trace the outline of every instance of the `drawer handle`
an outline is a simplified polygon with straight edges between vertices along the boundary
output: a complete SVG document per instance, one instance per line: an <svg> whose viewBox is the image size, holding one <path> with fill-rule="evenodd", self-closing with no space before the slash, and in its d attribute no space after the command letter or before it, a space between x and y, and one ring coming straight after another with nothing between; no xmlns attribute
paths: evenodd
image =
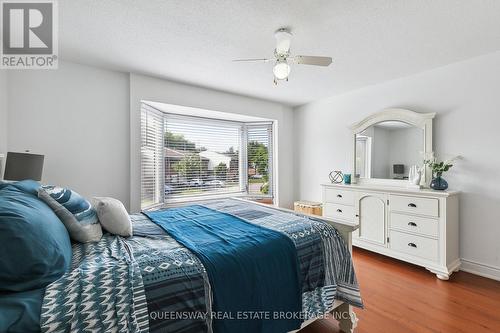
<svg viewBox="0 0 500 333"><path fill-rule="evenodd" d="M337 212L342 213L342 210L341 209L337 209Z"/></svg>
<svg viewBox="0 0 500 333"><path fill-rule="evenodd" d="M412 203L410 203L409 202L408 207L416 208L417 207L416 204Z"/></svg>
<svg viewBox="0 0 500 333"><path fill-rule="evenodd" d="M414 227L418 226L417 225L416 223L412 222L408 222L408 225Z"/></svg>
<svg viewBox="0 0 500 333"><path fill-rule="evenodd" d="M417 245L413 243L408 243L409 248L410 247L417 248Z"/></svg>
<svg viewBox="0 0 500 333"><path fill-rule="evenodd" d="M344 197L340 194L337 194L338 199L339 198L340 198Z"/></svg>

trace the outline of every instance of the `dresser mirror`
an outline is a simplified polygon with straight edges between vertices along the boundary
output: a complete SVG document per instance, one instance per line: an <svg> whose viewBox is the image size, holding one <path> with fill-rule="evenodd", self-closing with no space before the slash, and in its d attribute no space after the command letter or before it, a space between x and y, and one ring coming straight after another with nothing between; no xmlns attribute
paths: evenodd
<svg viewBox="0 0 500 333"><path fill-rule="evenodd" d="M353 143L353 170L352 174L353 182L362 183L384 183L395 186L409 184L409 174L412 166L422 166L424 158L428 157L432 151L432 120L436 114L432 113L419 113L404 109L388 109L369 116L351 127ZM426 185L429 176L427 170L422 168L422 177L419 185Z"/></svg>

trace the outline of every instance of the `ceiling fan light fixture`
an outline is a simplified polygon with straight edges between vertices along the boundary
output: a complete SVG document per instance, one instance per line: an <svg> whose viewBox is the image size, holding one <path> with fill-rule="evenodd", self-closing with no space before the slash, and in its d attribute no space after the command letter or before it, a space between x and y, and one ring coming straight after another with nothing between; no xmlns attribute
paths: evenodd
<svg viewBox="0 0 500 333"><path fill-rule="evenodd" d="M288 28L280 28L275 32L276 44L274 51L273 57L267 58L263 58L237 59L232 61L243 62L274 62L273 70L274 78L273 82L276 86L279 81L288 80L291 68L290 64L299 65L306 65L328 67L332 62L332 58L323 56L295 55L291 54L290 49L292 34Z"/></svg>
<svg viewBox="0 0 500 333"><path fill-rule="evenodd" d="M288 64L286 60L278 60L274 66L273 71L275 78L279 80L283 80L287 79L290 73L291 69L290 65Z"/></svg>

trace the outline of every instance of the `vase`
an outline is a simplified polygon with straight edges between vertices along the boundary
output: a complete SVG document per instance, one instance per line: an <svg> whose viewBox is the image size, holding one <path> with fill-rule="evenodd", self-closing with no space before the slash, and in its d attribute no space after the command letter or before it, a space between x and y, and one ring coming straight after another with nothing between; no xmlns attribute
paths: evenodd
<svg viewBox="0 0 500 333"><path fill-rule="evenodd" d="M437 174L435 178L434 176L430 184L430 187L435 190L445 190L448 188L448 184L446 180L445 179L441 177L441 174Z"/></svg>

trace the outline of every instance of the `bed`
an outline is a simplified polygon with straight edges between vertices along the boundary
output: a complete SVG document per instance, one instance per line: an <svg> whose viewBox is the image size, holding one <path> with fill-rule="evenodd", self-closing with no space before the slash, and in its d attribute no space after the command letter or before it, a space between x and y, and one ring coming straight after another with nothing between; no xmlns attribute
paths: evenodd
<svg viewBox="0 0 500 333"><path fill-rule="evenodd" d="M127 238L107 234L97 243L73 243L73 256L70 270L46 288L41 309L40 324L42 332L233 332L264 332L295 331L328 313L334 313L343 331L352 332L357 322L351 306L363 307L350 255L351 243L350 235L356 226L293 212L239 199L224 199L203 202L193 206L131 215L134 232L133 237ZM191 221L195 227L209 217L215 220L224 220L226 230L233 231L241 227L258 228L237 233L245 236L244 243L235 243L238 249L264 231L285 239L294 247L298 284L293 284L294 274L284 274L288 266L285 251L276 257L280 249L270 247L260 252L255 248L246 254L257 258L254 271L232 257L228 262L233 263L235 268L210 267L215 257L210 257L202 250L196 252L202 242L192 240L197 231L193 229L185 230L182 223L177 224L178 229L166 230L180 220L179 216ZM299 309L287 306L297 299L297 292L299 296ZM266 236L263 244L276 245L276 241L270 242ZM254 260L242 255L242 262ZM275 260L272 265L264 265L270 260ZM230 269L235 269L233 280ZM201 227L206 232L207 223ZM194 213L199 219L192 219ZM206 239L206 233L199 239ZM185 234L183 238L176 233Z"/></svg>

